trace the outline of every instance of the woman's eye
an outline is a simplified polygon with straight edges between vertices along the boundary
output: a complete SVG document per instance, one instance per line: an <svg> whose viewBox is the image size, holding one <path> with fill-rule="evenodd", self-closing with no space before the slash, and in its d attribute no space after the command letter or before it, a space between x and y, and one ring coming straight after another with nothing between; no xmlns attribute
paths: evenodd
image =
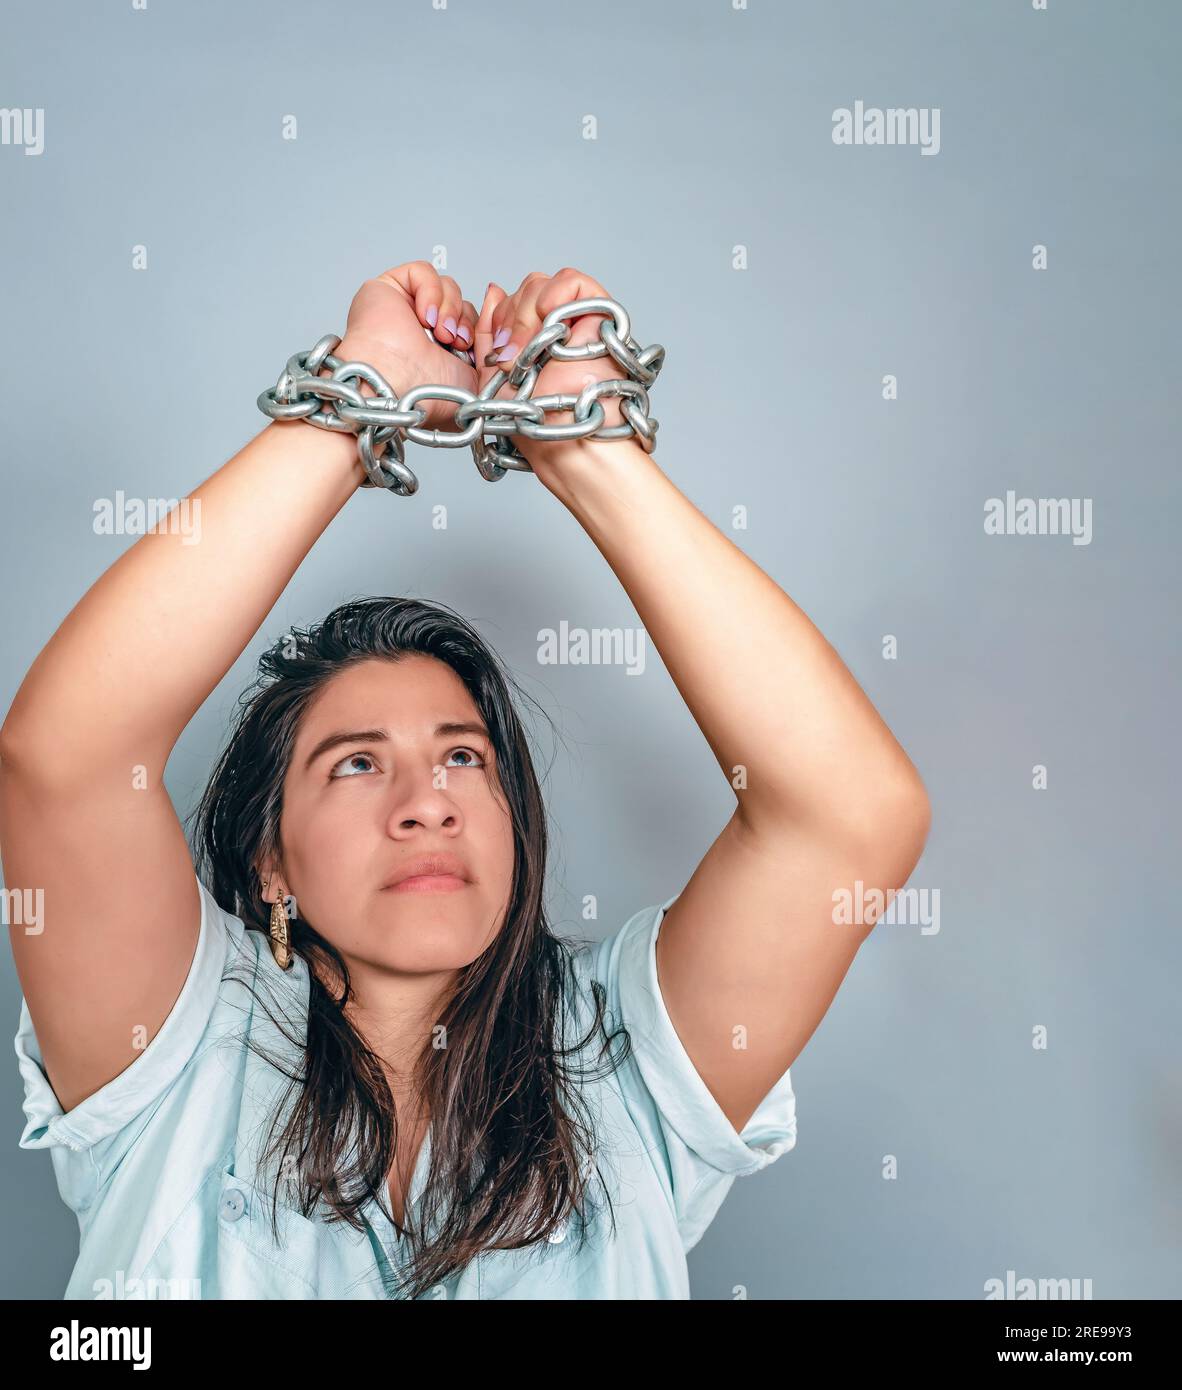
<svg viewBox="0 0 1182 1390"><path fill-rule="evenodd" d="M330 771L330 780L340 780L372 769L376 770L377 765L371 756L363 753L354 753L340 760ZM460 757L464 759L458 766L465 767L476 767L484 765L480 754L464 747L451 752L450 758Z"/></svg>
<svg viewBox="0 0 1182 1390"><path fill-rule="evenodd" d="M368 755L356 753L347 756L335 765L330 773L330 779L337 778L337 770L347 766L350 770L342 775L347 777L358 771L355 764L359 763L368 763L374 767L373 759Z"/></svg>

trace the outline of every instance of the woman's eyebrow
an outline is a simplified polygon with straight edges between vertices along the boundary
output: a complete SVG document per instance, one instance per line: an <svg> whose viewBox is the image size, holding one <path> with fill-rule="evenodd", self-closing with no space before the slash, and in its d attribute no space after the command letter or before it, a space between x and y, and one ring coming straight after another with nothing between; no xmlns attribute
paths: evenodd
<svg viewBox="0 0 1182 1390"><path fill-rule="evenodd" d="M389 735L388 730L380 728L366 730L334 732L321 739L310 752L304 764L304 770L308 770L315 761L326 752L339 745L346 743L378 743L388 741ZM436 738L453 736L461 734L474 734L484 738L490 738L487 728L482 723L449 721L438 724L433 734Z"/></svg>

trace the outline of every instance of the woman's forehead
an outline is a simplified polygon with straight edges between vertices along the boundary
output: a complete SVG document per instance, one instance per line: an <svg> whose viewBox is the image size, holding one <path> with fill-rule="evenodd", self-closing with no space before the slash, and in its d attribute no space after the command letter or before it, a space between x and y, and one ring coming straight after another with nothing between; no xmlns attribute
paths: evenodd
<svg viewBox="0 0 1182 1390"><path fill-rule="evenodd" d="M484 723L466 686L452 668L442 661L417 654L398 661L378 659L358 663L337 674L327 683L308 710L300 728L299 742L323 736L329 725L365 729L384 727L392 736L434 736L438 725L449 723Z"/></svg>

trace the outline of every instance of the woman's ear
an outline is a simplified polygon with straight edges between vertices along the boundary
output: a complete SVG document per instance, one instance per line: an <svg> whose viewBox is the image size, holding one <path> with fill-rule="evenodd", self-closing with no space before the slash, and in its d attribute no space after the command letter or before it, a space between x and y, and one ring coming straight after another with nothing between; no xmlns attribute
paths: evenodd
<svg viewBox="0 0 1182 1390"><path fill-rule="evenodd" d="M278 868L274 855L267 855L257 862L255 867L261 887L262 894L265 900L272 903L276 901L279 896L281 884L276 881Z"/></svg>

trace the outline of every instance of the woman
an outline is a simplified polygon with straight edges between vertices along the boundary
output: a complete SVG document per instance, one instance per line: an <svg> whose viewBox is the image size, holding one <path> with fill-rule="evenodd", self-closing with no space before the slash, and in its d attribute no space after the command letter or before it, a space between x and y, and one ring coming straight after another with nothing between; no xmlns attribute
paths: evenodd
<svg viewBox="0 0 1182 1390"><path fill-rule="evenodd" d="M271 650L200 805L194 860L161 778L176 739L254 636L307 551L365 478L353 438L292 421L271 423L192 494L202 511L199 545L161 528L137 541L84 595L31 667L0 730L0 848L8 891L44 889L43 927L12 927L23 1000L17 1050L26 1090L23 1148L50 1148L63 1199L80 1215L81 1247L67 1297L688 1298L687 1253L712 1219L734 1178L764 1167L796 1142L790 1067L818 1025L872 924L835 918L834 896L862 884L860 902L904 885L924 846L930 812L919 775L832 648L791 600L679 492L634 440L515 441L542 485L577 518L620 580L737 798L736 810L683 889L592 946L555 937L544 914L545 811L522 726L500 663L462 618L438 605L390 597L351 602ZM338 356L371 363L400 391L435 380L476 389L526 344L556 305L607 291L577 270L529 275L511 296L490 283L479 315L453 280L416 261L366 282L354 300ZM534 394L564 393L619 372L608 358L546 364ZM600 317L572 323L572 345L595 339ZM433 401L427 425L444 428L452 408ZM607 426L622 423L617 400L606 399Z"/></svg>

